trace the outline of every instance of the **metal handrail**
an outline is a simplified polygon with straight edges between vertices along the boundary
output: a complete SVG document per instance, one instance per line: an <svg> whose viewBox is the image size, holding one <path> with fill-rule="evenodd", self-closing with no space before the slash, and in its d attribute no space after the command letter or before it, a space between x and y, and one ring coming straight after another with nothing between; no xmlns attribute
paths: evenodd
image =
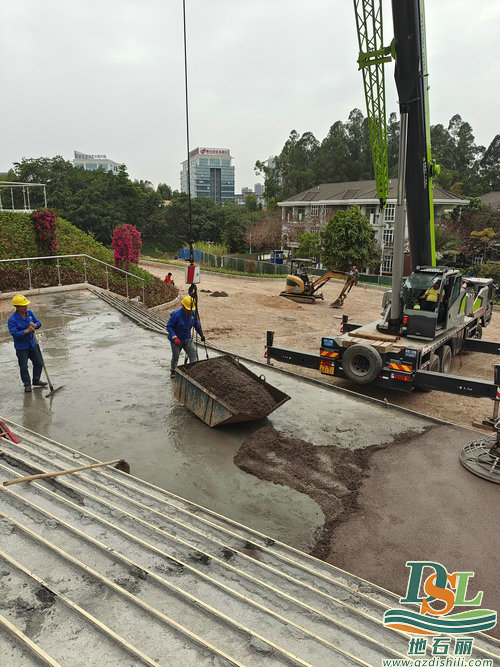
<svg viewBox="0 0 500 667"><path fill-rule="evenodd" d="M27 261L27 266L29 282L29 289L32 289L30 261L50 259L55 259L57 265L59 286L62 286L61 279L59 259L83 257L84 275L84 282L87 283L86 259L88 259L106 266L106 282L108 292L109 290L109 280L108 267L125 275L126 283L126 292L127 298L129 297L128 280L128 275L142 282L142 288L143 302L145 305L145 279L132 273L86 254L71 254L67 255L61 255L41 256L18 258L0 259L0 263Z"/></svg>

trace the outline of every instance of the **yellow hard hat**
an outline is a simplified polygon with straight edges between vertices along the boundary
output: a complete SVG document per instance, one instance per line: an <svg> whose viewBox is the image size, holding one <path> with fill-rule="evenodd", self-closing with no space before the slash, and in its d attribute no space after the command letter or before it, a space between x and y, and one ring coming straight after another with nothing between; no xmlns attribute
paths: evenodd
<svg viewBox="0 0 500 667"><path fill-rule="evenodd" d="M191 296L188 295L182 299L182 306L188 310L195 310L194 301Z"/></svg>
<svg viewBox="0 0 500 667"><path fill-rule="evenodd" d="M25 296L20 294L15 296L14 296L12 300L12 305L15 306L24 306L29 304L30 302L31 301L27 300Z"/></svg>

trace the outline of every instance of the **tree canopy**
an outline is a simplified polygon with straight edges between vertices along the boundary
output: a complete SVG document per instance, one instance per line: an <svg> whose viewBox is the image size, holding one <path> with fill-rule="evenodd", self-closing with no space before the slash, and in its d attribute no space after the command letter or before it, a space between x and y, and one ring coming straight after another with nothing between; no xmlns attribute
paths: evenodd
<svg viewBox="0 0 500 667"><path fill-rule="evenodd" d="M380 252L375 243L373 229L368 219L363 215L358 207L337 211L328 223L322 233L322 248L321 259L325 267L331 270L347 271L354 265L360 268L375 268L380 262Z"/></svg>
<svg viewBox="0 0 500 667"><path fill-rule="evenodd" d="M172 190L168 185L160 183L156 190L150 181L144 180L131 181L124 164L117 175L100 168L93 171L73 167L72 163L57 155L53 158L24 159L16 163L8 175L9 180L30 183L45 183L47 187L47 205L63 217L104 244L110 245L114 228L131 225L140 231L145 250L152 249L176 251L190 240L218 243L224 241L232 252L245 250L245 231L263 215L254 196L248 196L244 206L217 204L208 198L192 198L191 203L191 226L189 215L189 200L187 194ZM34 207L43 205L42 193L34 190L31 203Z"/></svg>
<svg viewBox="0 0 500 667"><path fill-rule="evenodd" d="M359 109L355 109L350 112L347 122L337 121L331 125L326 137L319 142L309 130L300 135L292 130L280 153L271 164L261 161L256 162L254 171L265 176L265 197L270 203L282 200L322 183L343 182L374 179L368 126L368 122ZM432 156L441 167L441 173L435 180L436 184L447 190L467 197L480 195L490 191L500 190L500 134L496 135L487 148L476 145L472 127L457 114L450 119L447 128L440 124L431 127L431 142ZM389 178L397 177L400 125L396 114L391 112L387 125L388 157Z"/></svg>

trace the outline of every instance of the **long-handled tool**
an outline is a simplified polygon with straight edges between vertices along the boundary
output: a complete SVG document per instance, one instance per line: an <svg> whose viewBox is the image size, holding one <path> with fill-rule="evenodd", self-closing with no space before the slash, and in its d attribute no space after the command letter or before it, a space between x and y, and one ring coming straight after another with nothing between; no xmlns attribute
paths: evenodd
<svg viewBox="0 0 500 667"><path fill-rule="evenodd" d="M49 473L41 473L32 475L3 482L3 486L7 486L20 483L27 482L39 479L50 478L82 471L95 468L112 465L117 469L130 474L130 465L123 459L115 460L88 465L60 471Z"/></svg>
<svg viewBox="0 0 500 667"><path fill-rule="evenodd" d="M37 343L39 350L44 372L49 386L50 391L44 396L47 398L53 396L55 392L64 387L64 384L56 388L52 385L43 356L42 351L40 346L35 332L33 330L33 335L36 343Z"/></svg>

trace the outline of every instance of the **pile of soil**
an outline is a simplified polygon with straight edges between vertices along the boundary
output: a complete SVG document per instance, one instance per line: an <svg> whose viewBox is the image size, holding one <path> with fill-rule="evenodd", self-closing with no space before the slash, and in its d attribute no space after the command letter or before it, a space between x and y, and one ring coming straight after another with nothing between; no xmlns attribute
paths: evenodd
<svg viewBox="0 0 500 667"><path fill-rule="evenodd" d="M234 460L235 464L244 471L254 475L261 479L292 488L307 495L319 504L325 516L325 523L321 529L311 555L323 559L329 554L333 530L339 523L349 518L358 508L357 497L368 467L371 455L382 447L374 446L353 451L335 446L318 446L300 439L285 437L269 425L259 429L244 441Z"/></svg>
<svg viewBox="0 0 500 667"><path fill-rule="evenodd" d="M228 297L228 293L223 291L215 291L210 294L211 297Z"/></svg>
<svg viewBox="0 0 500 667"><path fill-rule="evenodd" d="M233 412L247 414L252 416L267 414L273 410L276 404L276 400L260 382L247 374L241 365L230 357L224 356L199 362L184 369L184 372L217 397L228 405Z"/></svg>

